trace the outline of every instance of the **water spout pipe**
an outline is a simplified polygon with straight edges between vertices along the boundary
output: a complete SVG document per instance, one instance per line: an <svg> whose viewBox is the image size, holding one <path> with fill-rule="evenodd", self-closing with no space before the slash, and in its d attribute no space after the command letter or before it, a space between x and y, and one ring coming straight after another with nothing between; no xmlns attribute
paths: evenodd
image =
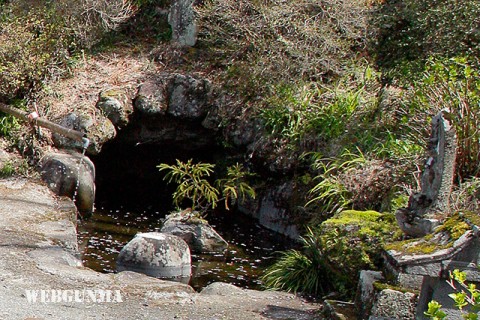
<svg viewBox="0 0 480 320"><path fill-rule="evenodd" d="M18 118L38 125L46 128L54 132L69 138L80 142L88 147L89 140L86 138L86 134L75 130L64 127L45 119L40 118L36 112L30 113L30 114L26 112L2 103L0 103L0 111L9 114Z"/></svg>

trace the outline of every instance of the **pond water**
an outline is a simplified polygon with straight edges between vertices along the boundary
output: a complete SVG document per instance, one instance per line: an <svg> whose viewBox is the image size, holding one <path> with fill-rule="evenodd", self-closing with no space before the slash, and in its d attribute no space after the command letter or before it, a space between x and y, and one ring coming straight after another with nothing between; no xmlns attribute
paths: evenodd
<svg viewBox="0 0 480 320"><path fill-rule="evenodd" d="M227 251L223 254L212 254L192 255L192 277L189 284L198 290L213 282L219 281L233 284L244 288L261 289L263 284L259 278L267 266L271 265L275 259L275 252L285 250L289 242L285 238L275 234L259 226L252 218L233 212L219 212L207 217L208 221L229 244ZM90 220L80 222L78 228L78 239L84 265L97 271L108 273L115 272L115 260L122 247L138 232L158 231L161 227L162 219L165 215L153 210L132 211L123 208L113 209L104 207L97 210Z"/></svg>
<svg viewBox="0 0 480 320"><path fill-rule="evenodd" d="M190 151L181 149L181 145L167 145L143 144L129 145L125 142L104 145L101 155L90 157L96 168L96 211L91 219L79 223L78 230L79 245L83 256L84 265L100 272L115 272L115 261L122 247L139 232L159 231L165 214L172 210L172 195L176 187L165 183L164 173L160 173L156 166L160 163L175 163L177 158L185 162L193 158L194 162L215 163L223 161L227 156L226 152L217 148L212 148ZM229 244L228 250L223 255L192 255L192 277L190 283L195 289L200 289L212 282L219 281L231 283L245 288L260 289L262 284L259 278L267 266L271 265L274 261L275 252L283 250L292 242L261 227L251 217L247 217L232 210L208 214L207 220Z"/></svg>

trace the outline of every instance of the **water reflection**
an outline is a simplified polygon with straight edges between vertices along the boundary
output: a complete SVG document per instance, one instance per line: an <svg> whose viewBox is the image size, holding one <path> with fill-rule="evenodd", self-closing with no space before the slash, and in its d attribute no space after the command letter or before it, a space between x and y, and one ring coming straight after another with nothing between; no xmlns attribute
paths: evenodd
<svg viewBox="0 0 480 320"><path fill-rule="evenodd" d="M227 251L223 254L204 254L198 255L192 254L192 277L190 283L194 288L198 290L215 281L227 282L244 288L261 289L262 284L259 278L265 268L274 262L274 252L284 250L288 243L285 239L264 229L247 217L233 212L212 214L208 218L210 223L229 244ZM160 231L162 216L159 212L134 212L121 208L116 210L101 209L96 211L92 219L80 223L78 229L79 246L82 253L82 258L85 266L101 272L115 272L115 260L122 247L138 232Z"/></svg>

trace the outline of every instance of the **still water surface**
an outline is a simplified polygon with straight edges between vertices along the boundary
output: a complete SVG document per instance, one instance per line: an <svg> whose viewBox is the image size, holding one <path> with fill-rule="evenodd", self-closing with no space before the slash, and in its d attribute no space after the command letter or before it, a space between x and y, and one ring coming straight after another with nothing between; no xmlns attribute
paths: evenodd
<svg viewBox="0 0 480 320"><path fill-rule="evenodd" d="M199 290L209 284L218 281L230 283L241 287L253 289L262 289L262 284L259 278L267 266L271 265L275 259L275 253L284 250L289 242L284 238L269 231L256 224L251 218L234 212L224 212L206 217L210 223L229 244L228 250L224 254L192 255L192 276L190 285ZM136 212L122 208L116 209L103 208L96 211L92 219L80 223L78 227L79 244L85 266L101 272L111 273L115 271L115 261L121 249L136 233L141 232L159 231L164 215L152 210L145 210Z"/></svg>

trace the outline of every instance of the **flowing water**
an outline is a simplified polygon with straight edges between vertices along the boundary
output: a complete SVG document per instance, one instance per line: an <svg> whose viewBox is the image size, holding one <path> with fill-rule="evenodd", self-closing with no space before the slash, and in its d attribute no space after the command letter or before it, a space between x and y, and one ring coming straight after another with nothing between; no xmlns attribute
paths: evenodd
<svg viewBox="0 0 480 320"><path fill-rule="evenodd" d="M284 250L287 244L284 238L274 234L261 227L250 218L235 212L222 212L207 217L210 223L229 244L228 250L223 254L205 254L192 256L192 276L190 285L198 290L213 282L219 281L233 284L244 288L261 289L262 284L259 278L267 266L271 265L274 261L275 252ZM122 247L138 232L159 231L163 215L153 210L133 211L122 208L116 209L110 209L104 208L97 210L91 219L80 223L78 229L79 244L83 257L84 265L95 270L108 273L115 272L115 260Z"/></svg>

